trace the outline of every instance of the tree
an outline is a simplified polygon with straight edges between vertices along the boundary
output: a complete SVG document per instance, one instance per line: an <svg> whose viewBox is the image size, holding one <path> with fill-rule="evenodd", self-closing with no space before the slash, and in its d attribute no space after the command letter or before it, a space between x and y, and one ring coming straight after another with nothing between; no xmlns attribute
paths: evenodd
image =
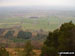
<svg viewBox="0 0 75 56"><path fill-rule="evenodd" d="M31 41L28 41L25 46L24 51L24 56L32 56L36 53L33 52L33 46L31 45Z"/></svg>
<svg viewBox="0 0 75 56"><path fill-rule="evenodd" d="M32 37L32 33L30 32L28 32L20 31L18 34L17 38L28 39L30 39Z"/></svg>
<svg viewBox="0 0 75 56"><path fill-rule="evenodd" d="M60 50L63 51L71 51L75 50L71 47L74 47L74 41L75 37L74 39L75 35L73 34L74 28L75 30L75 25L71 22L67 23L62 24L61 28L60 26L60 33L58 38L59 40L58 39L59 43L59 52ZM72 43L73 43L73 44L72 45Z"/></svg>
<svg viewBox="0 0 75 56"><path fill-rule="evenodd" d="M44 41L44 45L42 49L42 53L41 56L55 56L57 52L58 42L57 38L58 34L57 35L55 30L55 33L51 32L49 32L48 36L45 42ZM56 36L56 37L55 38L55 36Z"/></svg>
<svg viewBox="0 0 75 56"><path fill-rule="evenodd" d="M41 56L57 56L57 53L60 51L74 51L75 49L75 26L72 22L71 20L71 22L62 24L60 28L61 29L58 29L52 32L49 32L48 36L45 42L44 43L43 48L42 46L42 51Z"/></svg>
<svg viewBox="0 0 75 56"><path fill-rule="evenodd" d="M14 33L14 31L8 31L5 35L4 37L7 38L12 38Z"/></svg>
<svg viewBox="0 0 75 56"><path fill-rule="evenodd" d="M6 49L2 47L0 49L0 56L9 56L8 50L7 52Z"/></svg>

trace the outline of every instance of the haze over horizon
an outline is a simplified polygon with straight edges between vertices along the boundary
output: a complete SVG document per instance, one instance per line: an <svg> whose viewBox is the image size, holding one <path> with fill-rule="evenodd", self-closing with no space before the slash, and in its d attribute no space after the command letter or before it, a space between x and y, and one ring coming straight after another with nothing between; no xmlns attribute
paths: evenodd
<svg viewBox="0 0 75 56"><path fill-rule="evenodd" d="M75 0L0 0L0 7L13 6L46 6L53 7L51 6L58 7L68 7L75 8Z"/></svg>

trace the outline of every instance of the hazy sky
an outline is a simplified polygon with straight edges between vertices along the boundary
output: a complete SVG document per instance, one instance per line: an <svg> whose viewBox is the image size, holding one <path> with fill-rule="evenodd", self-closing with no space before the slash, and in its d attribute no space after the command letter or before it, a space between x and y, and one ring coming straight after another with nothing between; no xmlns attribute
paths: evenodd
<svg viewBox="0 0 75 56"><path fill-rule="evenodd" d="M0 6L60 6L67 7L65 6L70 7L75 7L75 0L0 0Z"/></svg>

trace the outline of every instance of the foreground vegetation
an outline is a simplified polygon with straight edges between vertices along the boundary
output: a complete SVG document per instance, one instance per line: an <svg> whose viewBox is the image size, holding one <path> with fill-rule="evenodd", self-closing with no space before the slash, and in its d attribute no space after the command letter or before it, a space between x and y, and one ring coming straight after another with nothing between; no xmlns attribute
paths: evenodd
<svg viewBox="0 0 75 56"><path fill-rule="evenodd" d="M56 31L50 32L49 33L49 34L45 42L44 43L44 47L43 45L41 56L58 56L58 52L63 51L64 52L65 51L69 52L67 51L75 51L75 26L72 22L71 20L71 22L62 24L60 28L55 30Z"/></svg>

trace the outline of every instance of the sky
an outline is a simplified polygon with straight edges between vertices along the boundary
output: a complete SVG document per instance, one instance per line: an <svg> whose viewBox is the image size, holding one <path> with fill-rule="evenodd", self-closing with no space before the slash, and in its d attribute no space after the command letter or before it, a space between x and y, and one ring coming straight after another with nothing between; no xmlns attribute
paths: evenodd
<svg viewBox="0 0 75 56"><path fill-rule="evenodd" d="M0 0L0 6L56 6L69 7L75 7L75 0Z"/></svg>

